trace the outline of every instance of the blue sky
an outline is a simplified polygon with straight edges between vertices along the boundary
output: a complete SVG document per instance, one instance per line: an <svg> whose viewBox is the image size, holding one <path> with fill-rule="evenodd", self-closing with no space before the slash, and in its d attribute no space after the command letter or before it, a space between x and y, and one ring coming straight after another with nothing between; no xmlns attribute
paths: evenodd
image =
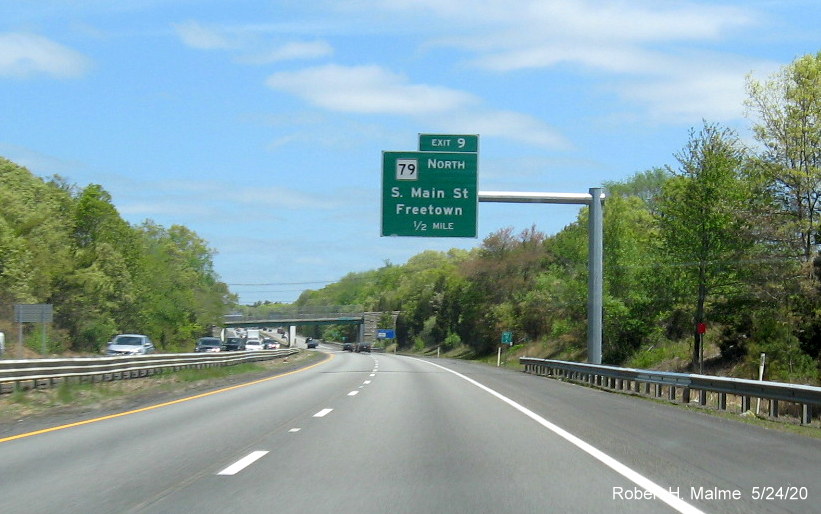
<svg viewBox="0 0 821 514"><path fill-rule="evenodd" d="M674 155L686 144L689 130L704 120L726 124L753 145L744 108L746 74L763 79L799 56L821 50L821 3L816 1L500 0L268 0L0 0L0 154L43 176L58 174L81 186L97 182L110 192L122 217L135 224L149 218L162 225L183 224L197 232L216 251L216 271L245 304L260 300L293 302L304 288L316 289L351 272L378 268L388 261L398 264L427 249L471 248L500 227L537 228L552 235L576 218L578 206L479 203L478 239L380 238L381 151L417 149L418 133L479 134L479 190L558 192L581 192L657 166L676 165Z"/></svg>

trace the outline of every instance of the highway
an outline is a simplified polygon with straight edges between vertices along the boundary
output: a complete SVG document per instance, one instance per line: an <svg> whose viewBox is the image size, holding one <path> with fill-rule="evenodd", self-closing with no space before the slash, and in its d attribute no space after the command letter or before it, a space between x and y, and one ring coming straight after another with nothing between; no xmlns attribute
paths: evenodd
<svg viewBox="0 0 821 514"><path fill-rule="evenodd" d="M376 354L355 354L323 348L329 358L306 369L176 403L29 436L0 441L0 513L164 512L391 513L614 512L820 512L821 508L821 442L672 406L467 362Z"/></svg>

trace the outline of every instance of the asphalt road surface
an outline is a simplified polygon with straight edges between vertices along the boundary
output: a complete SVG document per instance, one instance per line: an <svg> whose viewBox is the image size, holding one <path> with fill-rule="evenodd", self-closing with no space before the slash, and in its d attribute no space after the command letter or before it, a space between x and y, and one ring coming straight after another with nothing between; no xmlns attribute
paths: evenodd
<svg viewBox="0 0 821 514"><path fill-rule="evenodd" d="M305 369L175 403L0 442L0 513L136 512L196 513L221 512L332 513L677 512L821 512L821 441L770 430L646 400L604 392L511 371L457 361L416 359L402 356L328 351L329 359Z"/></svg>

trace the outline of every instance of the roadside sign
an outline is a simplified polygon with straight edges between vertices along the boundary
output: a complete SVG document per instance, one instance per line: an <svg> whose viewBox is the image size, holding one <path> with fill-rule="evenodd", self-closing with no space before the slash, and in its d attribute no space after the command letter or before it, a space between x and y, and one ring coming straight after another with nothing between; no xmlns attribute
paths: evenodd
<svg viewBox="0 0 821 514"><path fill-rule="evenodd" d="M35 323L49 323L53 321L53 304L14 304L14 314L15 322L20 323L32 322Z"/></svg>
<svg viewBox="0 0 821 514"><path fill-rule="evenodd" d="M503 344L513 345L513 333L509 331L506 331L502 333L501 341L502 343Z"/></svg>
<svg viewBox="0 0 821 514"><path fill-rule="evenodd" d="M478 196L477 153L431 152L383 152L382 175L382 236L449 237L477 237L477 214Z"/></svg>
<svg viewBox="0 0 821 514"><path fill-rule="evenodd" d="M395 331L392 329L377 329L377 332L376 337L379 339L395 339Z"/></svg>
<svg viewBox="0 0 821 514"><path fill-rule="evenodd" d="M478 135L452 135L430 134L419 134L419 151L426 152L455 152L478 153Z"/></svg>

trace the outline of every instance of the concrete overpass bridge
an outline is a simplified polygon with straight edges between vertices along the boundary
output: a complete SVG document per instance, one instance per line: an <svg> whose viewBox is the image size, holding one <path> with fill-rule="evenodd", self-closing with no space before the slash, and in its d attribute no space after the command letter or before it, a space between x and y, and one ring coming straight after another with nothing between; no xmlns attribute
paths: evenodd
<svg viewBox="0 0 821 514"><path fill-rule="evenodd" d="M383 313L379 312L365 312L361 306L309 306L274 312L262 318L256 317L252 318L239 315L228 315L224 324L225 328L244 328L255 327L259 328L288 327L289 340L294 341L296 326L347 324L359 325L357 341L375 343L377 324Z"/></svg>

